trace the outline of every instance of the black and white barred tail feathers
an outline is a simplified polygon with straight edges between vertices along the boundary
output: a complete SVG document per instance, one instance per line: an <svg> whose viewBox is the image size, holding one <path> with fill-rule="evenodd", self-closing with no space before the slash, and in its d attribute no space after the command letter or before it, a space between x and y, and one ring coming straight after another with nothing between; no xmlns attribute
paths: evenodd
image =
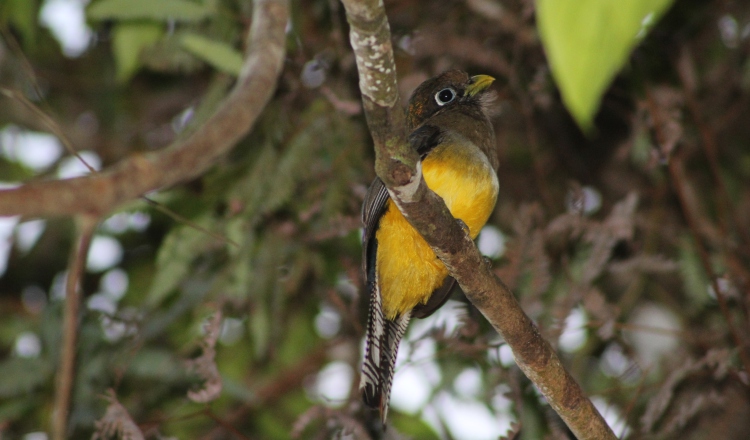
<svg viewBox="0 0 750 440"><path fill-rule="evenodd" d="M381 366L383 355L383 346L385 338L385 324L382 309L382 304L379 292L374 292L371 290L367 329L366 328L365 351L359 388L364 401L368 406L378 408L380 397L382 394L382 387L380 379L381 375ZM377 290L378 287L376 283L368 282L368 288Z"/></svg>
<svg viewBox="0 0 750 440"><path fill-rule="evenodd" d="M365 354L359 388L364 402L368 406L379 410L382 423L386 421L391 388L394 375L394 370L399 344L406 330L410 319L410 312L405 313L394 320L384 319L380 294L377 290L377 283L374 283L371 297L366 338Z"/></svg>
<svg viewBox="0 0 750 440"><path fill-rule="evenodd" d="M381 419L384 424L386 420L391 390L394 378L395 366L400 342L407 328L410 318L411 312L407 312L393 320L386 319L386 344L387 348L383 351L384 358L381 365L381 378L382 394L380 400L380 409Z"/></svg>

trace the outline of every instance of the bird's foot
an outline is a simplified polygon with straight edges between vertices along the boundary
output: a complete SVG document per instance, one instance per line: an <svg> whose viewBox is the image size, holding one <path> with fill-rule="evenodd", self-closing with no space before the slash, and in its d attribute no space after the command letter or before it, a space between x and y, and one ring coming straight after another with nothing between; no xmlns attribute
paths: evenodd
<svg viewBox="0 0 750 440"><path fill-rule="evenodd" d="M460 219L456 219L457 223L460 225L463 230L467 235L470 234L470 230L468 226L464 221Z"/></svg>
<svg viewBox="0 0 750 440"><path fill-rule="evenodd" d="M492 270L493 266L492 260L488 257L484 256L483 259L484 262L488 269Z"/></svg>

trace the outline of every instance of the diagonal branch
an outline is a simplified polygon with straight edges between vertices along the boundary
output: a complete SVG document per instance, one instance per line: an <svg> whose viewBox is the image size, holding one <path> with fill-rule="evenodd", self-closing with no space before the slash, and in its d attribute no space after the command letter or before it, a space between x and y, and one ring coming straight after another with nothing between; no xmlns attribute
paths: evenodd
<svg viewBox="0 0 750 440"><path fill-rule="evenodd" d="M386 185L392 198L408 220L430 245L462 288L465 294L503 337L512 350L518 366L537 387L555 410L579 439L615 439L614 434L577 383L564 368L558 356L521 308L512 293L493 273L470 238L451 215L441 198L427 187L421 174L421 164L407 142L403 111L399 103L389 29L382 1L374 0L342 0L351 27L350 38L357 61L365 111L376 149L376 172Z"/></svg>
<svg viewBox="0 0 750 440"><path fill-rule="evenodd" d="M256 0L248 43L248 52L237 84L214 114L188 138L156 153L134 156L97 175L65 180L34 182L10 190L0 190L0 216L23 215L28 216L90 214L97 216L107 214L123 203L133 200L148 192L173 185L200 175L232 148L237 141L246 135L272 96L282 67L285 50L285 29L288 18L288 0Z"/></svg>

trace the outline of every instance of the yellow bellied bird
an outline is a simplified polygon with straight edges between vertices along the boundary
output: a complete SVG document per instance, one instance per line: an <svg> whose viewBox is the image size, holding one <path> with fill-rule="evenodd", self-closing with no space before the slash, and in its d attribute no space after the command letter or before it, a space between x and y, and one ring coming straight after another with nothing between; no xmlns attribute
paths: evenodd
<svg viewBox="0 0 750 440"><path fill-rule="evenodd" d="M363 266L370 295L370 303L365 352L359 389L366 405L380 410L381 420L385 423L398 346L411 318L424 318L444 304L454 283L446 268L423 238L408 222L391 199L382 181L376 178L367 193L362 212L363 228ZM476 237L494 209L498 192L496 138L487 112L492 95L486 91L495 79L486 75L471 76L459 70L451 70L423 82L411 96L408 109L409 143L420 155L424 179L429 188L442 198L453 216L465 224L472 238Z"/></svg>

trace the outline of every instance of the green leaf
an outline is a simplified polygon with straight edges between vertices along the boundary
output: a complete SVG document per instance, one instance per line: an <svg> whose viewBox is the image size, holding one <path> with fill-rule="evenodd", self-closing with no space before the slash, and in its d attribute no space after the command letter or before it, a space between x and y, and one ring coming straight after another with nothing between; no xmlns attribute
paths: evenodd
<svg viewBox="0 0 750 440"><path fill-rule="evenodd" d="M623 66L633 48L645 34L649 25L656 22L671 4L673 0L634 0L624 1L600 0L537 0L537 24L552 72L566 106L583 130L590 130L602 96L616 74Z"/></svg>
<svg viewBox="0 0 750 440"><path fill-rule="evenodd" d="M52 369L48 361L42 358L10 358L0 364L0 375L3 379L0 382L0 398L8 398L22 396L32 391L36 388L44 384L51 377Z"/></svg>
<svg viewBox="0 0 750 440"><path fill-rule="evenodd" d="M123 83L127 82L137 71L141 65L140 58L140 54L143 49L153 44L160 39L163 34L163 30L161 25L153 22L127 22L117 24L113 32L113 51L117 69L116 78L118 82Z"/></svg>
<svg viewBox="0 0 750 440"><path fill-rule="evenodd" d="M184 0L101 0L91 5L88 11L88 18L95 20L117 19L122 20L142 19L188 21L197 21L206 18L212 11L202 4Z"/></svg>
<svg viewBox="0 0 750 440"><path fill-rule="evenodd" d="M0 404L0 424L18 419L22 417L27 413L34 408L34 399L17 399Z"/></svg>
<svg viewBox="0 0 750 440"><path fill-rule="evenodd" d="M162 380L170 382L174 382L185 377L185 369L173 353L167 350L146 348L138 351L133 357L129 365L128 374L140 378Z"/></svg>
<svg viewBox="0 0 750 440"><path fill-rule="evenodd" d="M214 239L204 232L196 229L188 224L175 228L167 235L159 250L157 257L157 271L152 282L150 290L146 299L146 303L151 306L155 306L165 299L184 279L190 272L194 260ZM211 230L209 217L194 222Z"/></svg>
<svg viewBox="0 0 750 440"><path fill-rule="evenodd" d="M156 72L171 74L186 75L200 71L205 67L205 63L200 60L183 48L178 34L167 34L156 43L144 49L140 55L140 61L143 67Z"/></svg>
<svg viewBox="0 0 750 440"><path fill-rule="evenodd" d="M248 326L248 330L253 342L253 348L254 356L258 358L264 358L266 357L270 339L270 330L271 324L269 319L268 312L263 306L254 306L249 313Z"/></svg>
<svg viewBox="0 0 750 440"><path fill-rule="evenodd" d="M235 76L239 75L243 61L242 54L226 43L220 41L212 40L197 34L188 33L182 36L181 41L182 46L197 57L208 63L217 69L224 72Z"/></svg>
<svg viewBox="0 0 750 440"><path fill-rule="evenodd" d="M228 190L227 199L231 200L236 198L244 203L243 217L246 218L250 225L253 225L258 217L260 207L264 204L272 182L274 173L267 170L275 170L279 159L278 154L276 150L271 142L266 142L262 145L259 145L260 153L254 164L247 174ZM238 227L246 228L248 226L240 225Z"/></svg>
<svg viewBox="0 0 750 440"><path fill-rule="evenodd" d="M392 423L399 434L402 434L405 438L434 439L440 438L433 428L425 422L422 416L418 414L414 415L394 411L392 415Z"/></svg>
<svg viewBox="0 0 750 440"><path fill-rule="evenodd" d="M33 0L8 0L5 4L0 7L0 23L7 27L9 23L21 34L23 43L25 47L32 47L36 41L36 37L37 23L39 10L37 1Z"/></svg>
<svg viewBox="0 0 750 440"><path fill-rule="evenodd" d="M706 304L710 301L710 297L708 293L708 288L710 284L709 278L706 274L700 259L697 248L693 240L687 235L683 235L679 241L679 271L681 276L685 291L692 299L691 304L702 306Z"/></svg>

